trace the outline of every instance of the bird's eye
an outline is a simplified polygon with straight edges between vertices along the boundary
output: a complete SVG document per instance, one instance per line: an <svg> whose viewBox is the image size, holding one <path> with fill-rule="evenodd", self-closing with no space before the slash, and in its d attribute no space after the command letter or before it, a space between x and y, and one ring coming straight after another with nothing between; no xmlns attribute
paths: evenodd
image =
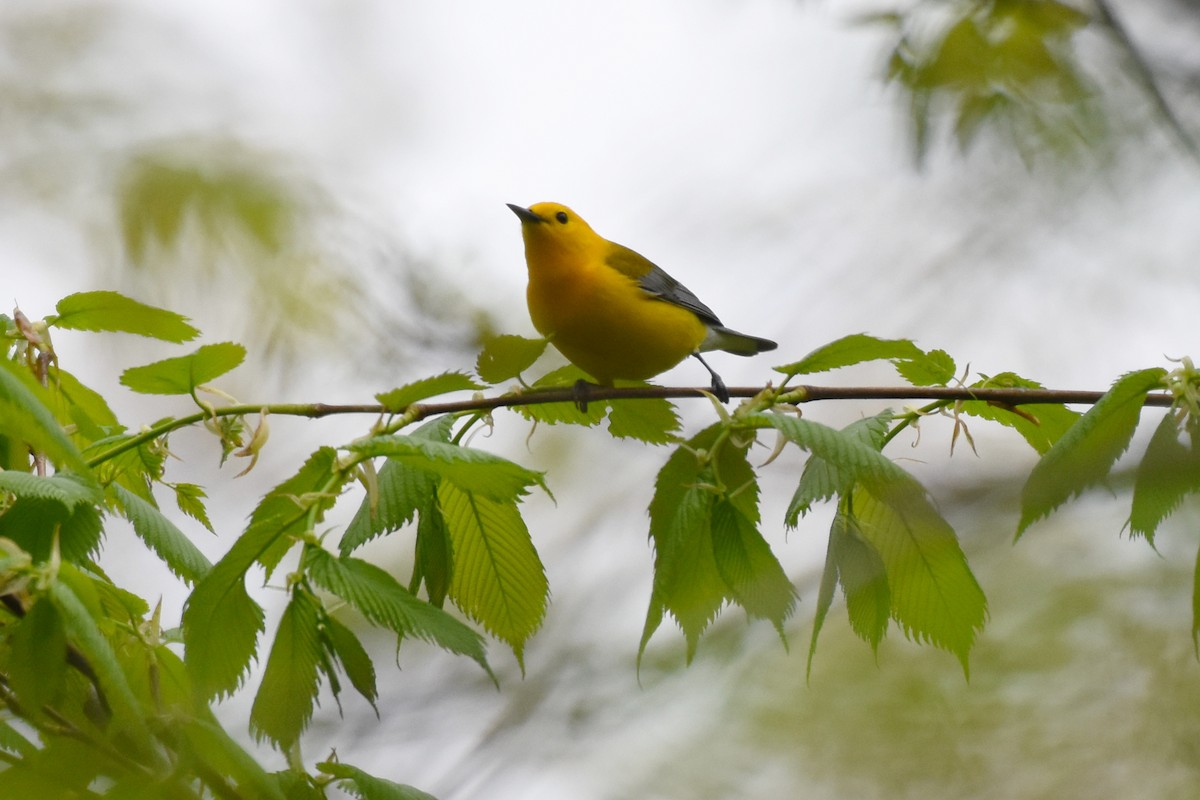
<svg viewBox="0 0 1200 800"><path fill-rule="evenodd" d="M561 224L566 224L568 221L568 216L565 212L559 211L555 216L556 220Z"/></svg>

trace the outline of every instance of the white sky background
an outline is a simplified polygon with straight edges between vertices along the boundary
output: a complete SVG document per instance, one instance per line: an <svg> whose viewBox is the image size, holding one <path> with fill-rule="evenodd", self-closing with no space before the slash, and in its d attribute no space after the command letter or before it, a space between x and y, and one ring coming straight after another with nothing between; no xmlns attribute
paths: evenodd
<svg viewBox="0 0 1200 800"><path fill-rule="evenodd" d="M821 343L858 330L940 347L985 373L1011 370L1064 388L1102 388L1125 370L1163 364L1162 356L1196 353L1195 314L1200 296L1194 265L1200 234L1196 171L1148 135L1153 160L1090 176L1046 175L997 150L965 160L940 151L923 174L914 171L897 96L879 84L885 39L879 31L846 24L858 4L757 1L563 3L171 2L112 2L111 58L77 78L119 88L138 104L137 128L112 130L99 149L175 137L222 137L280 154L382 233L423 258L513 333L532 334L523 303L524 267L518 224L504 204L553 200L570 204L602 234L642 252L691 287L732 327L780 341L779 353L748 360L716 355L710 360L731 386L758 383ZM619 722L633 707L672 704L702 715L720 696L721 671L698 665L673 683L637 689L631 663L650 587L644 509L662 452L608 441L601 434L544 432L526 452L524 425L507 418L487 446L531 466L546 466L566 447L572 457L551 476L558 503L530 499L530 524L551 572L552 616L529 650L530 677L522 684L498 646L490 649L506 681L500 694L478 686L472 667L409 656L401 674L380 663L383 722L364 715L340 726L324 703L332 743L352 728L388 747L340 753L345 759L449 799L485 795L462 776L487 781L487 797L606 797L618 765L636 775L639 755L652 767L655 738L687 726L686 716L644 715L615 733L612 715L580 733L568 724L581 703L612 702ZM46 311L61 294L91 287L88 242L29 212L16 210L0 219L0 252L7 261L35 266L15 279L0 266L7 294L30 310ZM812 536L767 534L796 571L825 547L820 523ZM797 614L793 657L799 670L815 592L809 591ZM327 379L311 374L289 390L302 399L323 400ZM706 384L703 369L689 363L663 378L663 382ZM786 503L793 474L768 476L764 493ZM598 679L570 658L603 661L611 673L602 685L570 685ZM562 642L578 619L598 624L593 642ZM859 409L810 410L823 421L852 420ZM665 623L654 641L681 650L676 629ZM187 310L208 331L220 309ZM521 764L514 754L538 746L548 754ZM688 407L689 420L703 422L710 411ZM303 429L323 442L333 428ZM930 660L950 672L957 669L949 657ZM386 386L360 386L360 401ZM767 507L764 519L779 520L781 507Z"/></svg>

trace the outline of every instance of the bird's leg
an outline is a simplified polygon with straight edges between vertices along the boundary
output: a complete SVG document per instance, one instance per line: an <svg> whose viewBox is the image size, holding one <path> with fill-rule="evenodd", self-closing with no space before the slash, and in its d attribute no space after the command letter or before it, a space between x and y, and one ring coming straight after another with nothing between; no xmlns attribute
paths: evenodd
<svg viewBox="0 0 1200 800"><path fill-rule="evenodd" d="M712 377L711 389L713 394L723 403L729 403L730 397L727 388L720 377L707 363L702 357L699 352L693 352L691 355L697 359L708 371Z"/></svg>
<svg viewBox="0 0 1200 800"><path fill-rule="evenodd" d="M581 413L586 414L588 407L588 399L591 388L597 385L585 380L581 379L574 384L572 391L575 403Z"/></svg>

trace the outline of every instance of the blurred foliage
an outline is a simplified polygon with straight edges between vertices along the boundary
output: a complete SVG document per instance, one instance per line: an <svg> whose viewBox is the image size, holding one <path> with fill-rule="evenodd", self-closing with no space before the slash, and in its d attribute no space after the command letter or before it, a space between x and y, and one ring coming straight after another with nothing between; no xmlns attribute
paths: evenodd
<svg viewBox="0 0 1200 800"><path fill-rule="evenodd" d="M1187 542L1198 521L1193 512L1174 525L1163 558L1131 542L1099 542L1086 535L1089 522L1110 516L1101 508L1060 520L1039 541L1014 549L1008 544L1009 510L1019 486L995 485L984 503L972 507L972 518L982 526L969 546L971 560L988 591L994 618L974 652L974 676L968 685L946 670L933 669L920 648L899 639L888 640L874 661L847 627L824 636L825 659L806 682L803 671L765 637L732 618L715 627L698 669L712 669L724 690L721 701L666 712L686 719L661 746L632 753L621 769L626 779L605 796L675 798L703 796L860 798L970 797L985 800L1043 797L1068 798L1122 797L1191 798L1200 779L1200 723L1195 712L1200 696L1193 653L1178 629L1186 625L1192 573ZM687 678L658 665L645 694L631 704L655 704L676 693ZM618 718L632 708L611 709Z"/></svg>
<svg viewBox="0 0 1200 800"><path fill-rule="evenodd" d="M909 12L896 12L870 17L896 28L897 36L889 58L887 78L903 86L909 94L914 143L918 160L923 159L931 148L937 120L944 112L951 117L954 137L965 152L985 130L1005 138L1028 162L1045 150L1061 156L1084 149L1103 149L1109 129L1094 83L1087 78L1080 63L1079 34L1091 23L1090 17L1074 7L1051 0L958 0L951 2L923 2Z"/></svg>
<svg viewBox="0 0 1200 800"><path fill-rule="evenodd" d="M138 153L128 160L115 192L120 234L129 266L141 273L159 273L151 283L176 296L182 292L193 298L231 293L250 298L252 330L263 336L267 350L288 359L324 340L336 340L340 319L363 302L363 287L313 233L322 213L295 182L272 174L268 159L224 156L183 150Z"/></svg>
<svg viewBox="0 0 1200 800"><path fill-rule="evenodd" d="M152 243L164 248L176 246L185 221L190 217L197 222L206 236L214 240L241 233L268 254L278 254L291 234L298 212L293 199L285 187L262 174L234 167L203 170L197 165L178 162L164 158L142 157L130 164L118 200L123 240L134 266L145 267L148 244Z"/></svg>

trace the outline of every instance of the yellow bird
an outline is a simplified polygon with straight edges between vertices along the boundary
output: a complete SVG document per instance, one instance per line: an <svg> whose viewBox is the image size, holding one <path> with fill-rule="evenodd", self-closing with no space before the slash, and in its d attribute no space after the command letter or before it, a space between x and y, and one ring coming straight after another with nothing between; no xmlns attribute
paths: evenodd
<svg viewBox="0 0 1200 800"><path fill-rule="evenodd" d="M740 333L723 326L716 314L684 286L639 253L601 237L569 207L554 203L538 203L528 208L507 204L521 221L529 277L527 299L532 323L567 359L603 385L612 385L615 380L645 380L669 369L690 355L698 359L711 374L713 395L728 403L728 393L720 378L699 353L717 349L746 357L777 348L776 342Z"/></svg>

